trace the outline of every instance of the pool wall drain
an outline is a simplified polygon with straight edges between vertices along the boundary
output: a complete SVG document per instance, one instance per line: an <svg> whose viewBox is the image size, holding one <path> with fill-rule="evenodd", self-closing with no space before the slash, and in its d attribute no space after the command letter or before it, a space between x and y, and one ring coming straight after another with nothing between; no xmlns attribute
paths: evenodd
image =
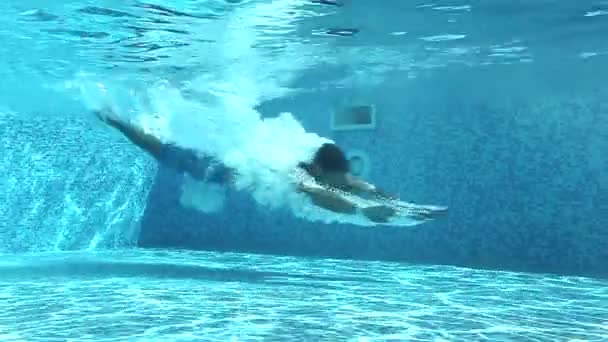
<svg viewBox="0 0 608 342"><path fill-rule="evenodd" d="M346 152L350 165L350 173L357 177L368 178L371 167L371 163L368 155L366 152L359 150L350 150Z"/></svg>

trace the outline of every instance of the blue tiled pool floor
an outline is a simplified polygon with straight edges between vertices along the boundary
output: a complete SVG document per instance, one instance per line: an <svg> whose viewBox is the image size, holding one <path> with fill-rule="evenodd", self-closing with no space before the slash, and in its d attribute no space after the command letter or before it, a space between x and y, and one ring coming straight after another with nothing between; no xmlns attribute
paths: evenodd
<svg viewBox="0 0 608 342"><path fill-rule="evenodd" d="M242 254L175 251L131 250L117 252L4 256L0 257L0 340L7 341L346 341L600 341L608 337L608 282L594 279L475 270L441 266L417 266L392 263L300 258Z"/></svg>

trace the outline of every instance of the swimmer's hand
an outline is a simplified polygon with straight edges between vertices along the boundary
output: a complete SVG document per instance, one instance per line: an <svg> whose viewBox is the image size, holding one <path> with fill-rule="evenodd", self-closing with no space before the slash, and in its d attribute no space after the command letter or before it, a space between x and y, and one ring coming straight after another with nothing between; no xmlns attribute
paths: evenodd
<svg viewBox="0 0 608 342"><path fill-rule="evenodd" d="M408 203L403 203L393 202L393 206L394 205L401 210L405 210L409 216L417 220L423 221L436 219L447 216L448 212L448 208L441 206L419 205L412 204Z"/></svg>
<svg viewBox="0 0 608 342"><path fill-rule="evenodd" d="M375 206L363 208L362 207L361 211L369 220L375 223L388 223L390 218L397 213L397 209L384 205Z"/></svg>

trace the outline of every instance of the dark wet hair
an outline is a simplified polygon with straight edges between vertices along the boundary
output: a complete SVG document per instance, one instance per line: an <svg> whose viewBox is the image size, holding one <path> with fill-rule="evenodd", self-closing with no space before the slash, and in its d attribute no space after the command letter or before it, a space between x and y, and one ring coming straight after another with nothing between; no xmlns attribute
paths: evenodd
<svg viewBox="0 0 608 342"><path fill-rule="evenodd" d="M349 172L350 167L349 162L344 153L337 145L330 143L325 143L318 149L314 157L313 162L325 172L340 172L345 173Z"/></svg>

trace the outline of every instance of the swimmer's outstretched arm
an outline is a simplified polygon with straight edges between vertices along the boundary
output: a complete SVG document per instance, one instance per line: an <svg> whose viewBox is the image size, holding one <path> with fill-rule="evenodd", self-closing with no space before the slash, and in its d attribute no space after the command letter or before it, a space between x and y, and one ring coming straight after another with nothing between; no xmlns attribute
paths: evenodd
<svg viewBox="0 0 608 342"><path fill-rule="evenodd" d="M357 209L354 203L351 202L337 194L320 187L309 186L300 182L297 187L297 190L306 194L310 197L313 203L318 206L331 211L344 214L355 214Z"/></svg>
<svg viewBox="0 0 608 342"><path fill-rule="evenodd" d="M315 205L331 211L343 214L357 214L357 206L352 202L333 192L326 190L321 187L308 186L304 184L299 184L298 190L307 194ZM396 213L396 209L383 205L370 207L361 208L361 213L371 221L377 223L387 223L390 217Z"/></svg>
<svg viewBox="0 0 608 342"><path fill-rule="evenodd" d="M350 186L354 188L356 192L362 193L366 195L371 196L382 199L392 200L396 200L399 198L396 196L394 196L387 193L373 185L351 175L348 175L348 181Z"/></svg>

